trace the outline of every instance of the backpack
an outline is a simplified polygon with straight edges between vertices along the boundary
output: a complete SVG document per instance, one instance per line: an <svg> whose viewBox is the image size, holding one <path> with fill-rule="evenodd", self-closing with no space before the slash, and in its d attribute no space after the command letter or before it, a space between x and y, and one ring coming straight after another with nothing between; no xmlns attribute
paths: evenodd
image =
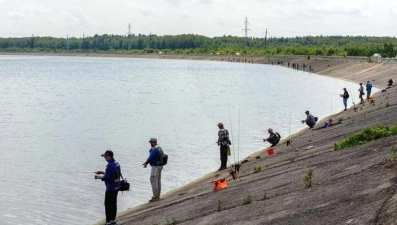
<svg viewBox="0 0 397 225"><path fill-rule="evenodd" d="M164 152L160 146L158 144L156 147L159 152L160 156L160 165L163 166L167 164L168 160L168 155L164 153Z"/></svg>
<svg viewBox="0 0 397 225"><path fill-rule="evenodd" d="M276 135L278 139L278 142L281 138L281 135L277 132L276 131Z"/></svg>

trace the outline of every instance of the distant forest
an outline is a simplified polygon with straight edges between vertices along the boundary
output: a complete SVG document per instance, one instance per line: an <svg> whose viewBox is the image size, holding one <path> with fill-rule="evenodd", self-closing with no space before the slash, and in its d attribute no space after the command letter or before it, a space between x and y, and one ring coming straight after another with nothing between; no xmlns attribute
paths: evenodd
<svg viewBox="0 0 397 225"><path fill-rule="evenodd" d="M310 55L333 56L370 56L378 52L383 57L396 57L397 51L397 38L393 37L346 36L306 36L300 37L278 38L272 37L267 39L263 38L248 38L232 36L212 37L212 38L199 35L190 34L158 36L154 35L133 34L128 36L104 34L81 38L72 37L68 38L42 37L4 38L0 38L0 51L15 52L68 52L111 53L138 54L152 53L177 54L220 54L224 55L229 54L254 55Z"/></svg>

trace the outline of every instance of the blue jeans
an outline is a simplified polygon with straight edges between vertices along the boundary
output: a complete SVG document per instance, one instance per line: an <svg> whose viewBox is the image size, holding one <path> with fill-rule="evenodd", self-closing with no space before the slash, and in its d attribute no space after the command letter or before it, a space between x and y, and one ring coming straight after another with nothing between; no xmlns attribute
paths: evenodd
<svg viewBox="0 0 397 225"><path fill-rule="evenodd" d="M343 102L346 110L347 107L347 102L348 98L343 98Z"/></svg>

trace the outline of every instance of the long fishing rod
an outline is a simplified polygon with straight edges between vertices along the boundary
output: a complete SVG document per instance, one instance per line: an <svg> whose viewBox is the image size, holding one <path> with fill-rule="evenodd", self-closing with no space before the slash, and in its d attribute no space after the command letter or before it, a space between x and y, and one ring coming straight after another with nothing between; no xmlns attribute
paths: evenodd
<svg viewBox="0 0 397 225"><path fill-rule="evenodd" d="M67 174L71 174L69 175L76 174L74 175L83 174L94 174L92 175L96 174L96 171L46 171L49 173L53 173L58 174L56 173Z"/></svg>
<svg viewBox="0 0 397 225"><path fill-rule="evenodd" d="M218 143L216 142L214 143L212 143L212 144L208 146L203 149L200 150L200 152L205 150L211 147L216 144Z"/></svg>
<svg viewBox="0 0 397 225"><path fill-rule="evenodd" d="M240 117L241 113L240 113L241 111L240 110L241 106L239 102L239 118L238 133L238 142L237 151L237 155L238 161L237 159L238 163L240 161L239 158L239 152L240 136L240 131L241 119L240 121L241 115Z"/></svg>
<svg viewBox="0 0 397 225"><path fill-rule="evenodd" d="M230 135L231 133L230 137L231 135L231 142L234 143L233 140L233 136L232 133L233 135L232 126L232 122L231 118L230 107L228 103L229 116L230 122L230 128L231 130ZM235 157L234 144L232 146L234 158L234 162L235 160L236 162Z"/></svg>

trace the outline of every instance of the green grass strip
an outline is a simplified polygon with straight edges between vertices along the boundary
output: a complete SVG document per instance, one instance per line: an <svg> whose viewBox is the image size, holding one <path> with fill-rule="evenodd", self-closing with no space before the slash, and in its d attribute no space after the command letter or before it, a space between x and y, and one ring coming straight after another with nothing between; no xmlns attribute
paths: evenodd
<svg viewBox="0 0 397 225"><path fill-rule="evenodd" d="M350 136L341 140L340 142L336 143L335 142L334 150L339 150L364 144L377 139L387 137L393 135L397 135L397 124L390 127L385 126L383 125L379 125L361 130L361 131L357 132Z"/></svg>

